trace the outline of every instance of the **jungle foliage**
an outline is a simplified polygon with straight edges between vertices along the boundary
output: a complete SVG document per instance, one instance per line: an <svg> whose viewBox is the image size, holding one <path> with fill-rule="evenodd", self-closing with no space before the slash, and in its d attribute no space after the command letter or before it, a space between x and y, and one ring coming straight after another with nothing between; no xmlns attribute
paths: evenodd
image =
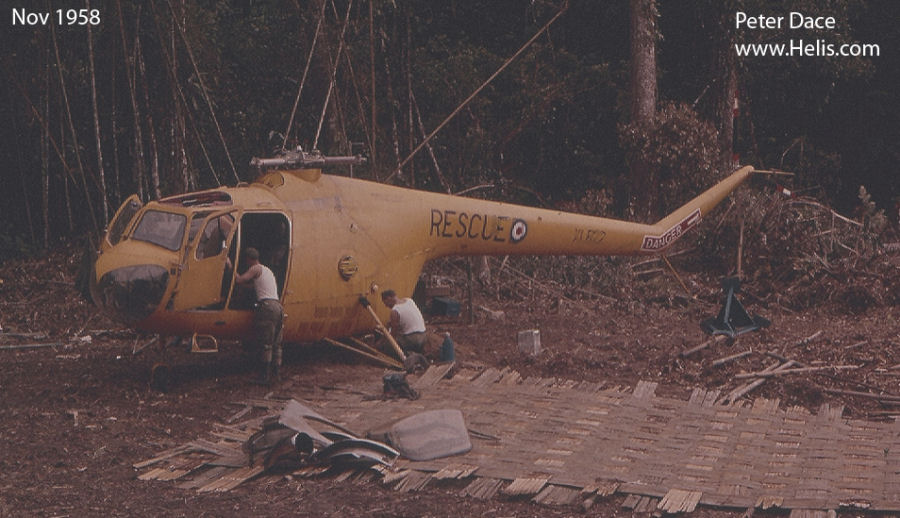
<svg viewBox="0 0 900 518"><path fill-rule="evenodd" d="M269 155L287 145L344 155L365 148L372 164L354 175L443 193L479 188L470 194L535 205L556 206L602 192L613 217L627 215L633 191L650 187L629 184L628 161L638 153L654 165L661 206L676 205L722 173L716 146L722 50L735 41L765 41L772 33L733 30L734 11L770 12L772 3L753 0L662 2L657 5L659 106L651 128L630 125L628 1L571 0L562 16L535 40L398 171L412 150L564 6L556 1L294 0L148 0L99 0L62 6L52 1L27 10L49 12L61 7L96 9L101 22L93 26L66 25L10 26L0 34L6 52L0 63L5 82L1 147L3 188L0 197L0 258L48 246L53 240L101 230L123 199L135 191L145 200L183 191L252 180L249 158ZM900 4L887 0L790 1L776 8L837 17L839 31L805 36L879 43L882 55L868 58L742 58L735 63L739 104L734 124L734 151L743 163L795 171L798 188L818 187L829 202L847 210L857 205L860 184L872 195L866 202L888 208L899 194L896 163L900 153L900 26Z"/></svg>

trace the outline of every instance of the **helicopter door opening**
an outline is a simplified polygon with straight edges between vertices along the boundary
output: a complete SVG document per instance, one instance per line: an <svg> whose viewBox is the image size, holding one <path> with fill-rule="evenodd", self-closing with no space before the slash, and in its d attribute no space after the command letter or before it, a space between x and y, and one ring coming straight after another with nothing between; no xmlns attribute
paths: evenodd
<svg viewBox="0 0 900 518"><path fill-rule="evenodd" d="M195 308L214 309L222 307L231 281L232 275L226 275L226 260L237 229L236 223L242 212L238 209L228 209L220 211L195 213L191 221L182 267L173 296L169 304L170 308L176 311Z"/></svg>
<svg viewBox="0 0 900 518"><path fill-rule="evenodd" d="M241 253L248 248L255 248L259 251L260 262L271 269L276 279L279 297L283 298L286 281L289 272L291 241L290 222L284 214L275 212L246 212L240 219L238 241ZM256 300L252 289L244 286L235 286L235 290L231 297L228 308L237 310L250 309ZM239 274L246 271L247 265L239 262L237 268Z"/></svg>

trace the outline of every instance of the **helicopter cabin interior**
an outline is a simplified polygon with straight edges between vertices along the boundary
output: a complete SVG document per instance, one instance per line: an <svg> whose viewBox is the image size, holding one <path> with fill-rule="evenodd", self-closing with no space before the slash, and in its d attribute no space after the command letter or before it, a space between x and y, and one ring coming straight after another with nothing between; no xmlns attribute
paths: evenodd
<svg viewBox="0 0 900 518"><path fill-rule="evenodd" d="M241 217L236 239L232 240L228 253L232 264L237 264L239 274L245 272L247 265L235 261L238 248L242 251L251 247L259 250L260 262L271 269L277 282L279 298L283 296L289 263L290 247L290 223L286 216L279 212L244 212ZM239 310L251 308L256 298L251 288L243 289L239 286L229 298L228 293L233 277L227 267L222 283L222 298L227 301L229 309Z"/></svg>

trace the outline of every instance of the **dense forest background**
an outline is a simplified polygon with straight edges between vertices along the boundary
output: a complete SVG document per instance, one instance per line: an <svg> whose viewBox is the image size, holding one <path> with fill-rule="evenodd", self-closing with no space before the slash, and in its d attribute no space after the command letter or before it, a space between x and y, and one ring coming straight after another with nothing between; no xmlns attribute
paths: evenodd
<svg viewBox="0 0 900 518"><path fill-rule="evenodd" d="M608 216L649 218L704 187L733 162L796 172L792 186L850 213L859 203L859 188L864 185L877 206L897 215L900 144L900 2L889 0L688 1L618 0L446 0L234 0L87 0L83 2L21 2L10 7L51 14L47 25L12 24L9 8L3 13L0 110L0 259L41 250L60 240L100 231L124 198L135 192L145 200L185 191L252 180L257 173L247 165L253 156L269 156L285 147L317 148L327 154L367 153L371 164L353 171L354 176L429 190L467 194L540 206L570 206ZM793 40L878 44L880 55L868 57L738 57L734 43L786 43ZM835 30L736 30L735 12L784 16L791 11L836 18ZM636 125L634 102L649 89L634 80L635 40L656 60L645 67L654 84L646 121ZM87 24L67 24L68 9L86 9ZM634 203L644 197L650 209Z"/></svg>

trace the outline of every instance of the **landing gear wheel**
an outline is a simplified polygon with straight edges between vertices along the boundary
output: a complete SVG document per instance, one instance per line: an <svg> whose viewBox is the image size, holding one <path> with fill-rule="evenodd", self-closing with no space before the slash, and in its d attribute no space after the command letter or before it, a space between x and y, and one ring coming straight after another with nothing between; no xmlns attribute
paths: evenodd
<svg viewBox="0 0 900 518"><path fill-rule="evenodd" d="M165 393L169 391L170 377L170 369L169 365L163 363L159 363L154 365L151 371L150 384L151 389L156 391Z"/></svg>

